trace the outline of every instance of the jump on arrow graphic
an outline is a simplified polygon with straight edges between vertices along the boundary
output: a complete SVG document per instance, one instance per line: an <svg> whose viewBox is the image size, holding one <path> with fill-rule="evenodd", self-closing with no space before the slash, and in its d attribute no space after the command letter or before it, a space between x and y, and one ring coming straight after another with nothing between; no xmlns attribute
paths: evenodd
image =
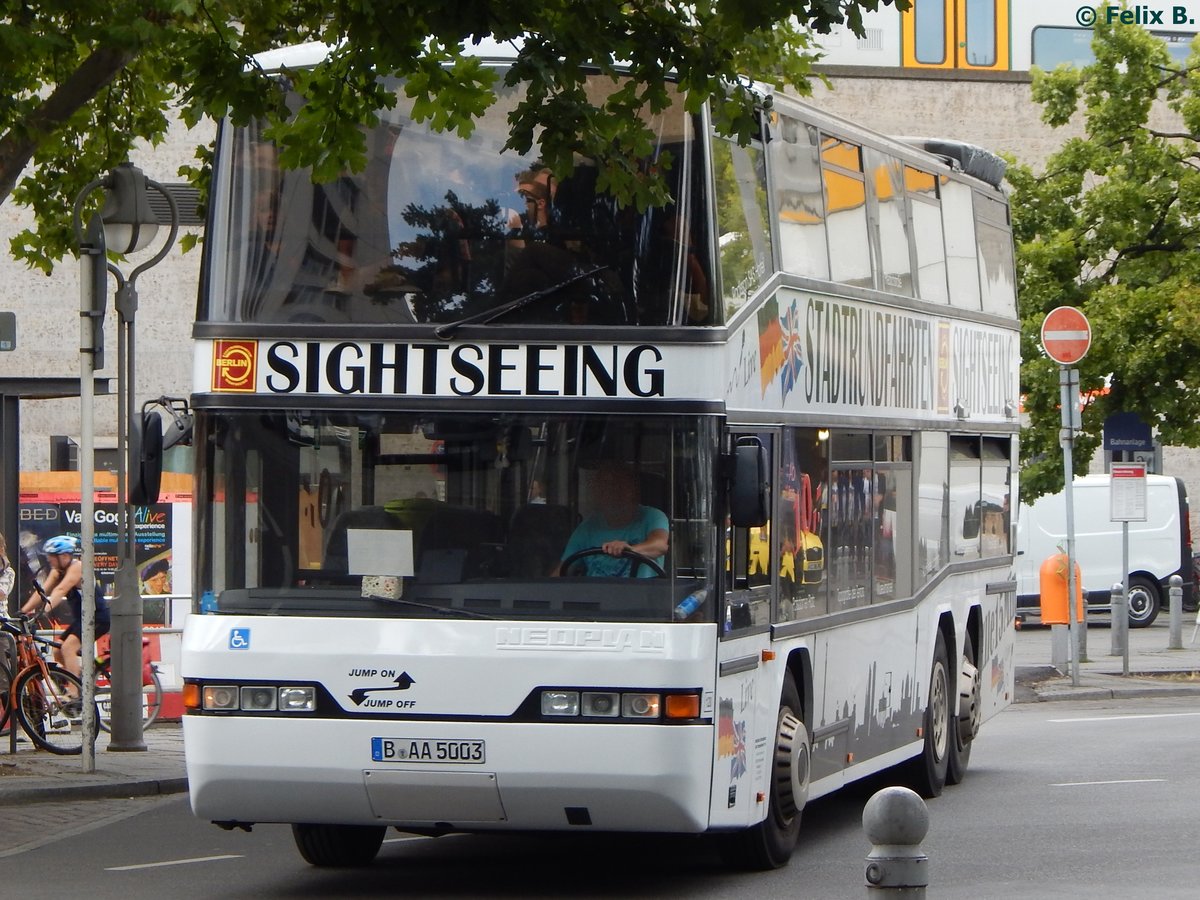
<svg viewBox="0 0 1200 900"><path fill-rule="evenodd" d="M395 679L394 686L373 688L358 688L353 690L350 697L356 705L361 705L368 695L372 693L394 691L401 691L406 690L415 682L407 672L403 672Z"/></svg>

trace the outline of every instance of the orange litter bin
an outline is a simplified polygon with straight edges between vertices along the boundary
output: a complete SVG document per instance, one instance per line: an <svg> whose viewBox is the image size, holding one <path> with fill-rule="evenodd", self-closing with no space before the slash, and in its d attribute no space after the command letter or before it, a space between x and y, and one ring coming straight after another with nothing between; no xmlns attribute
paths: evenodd
<svg viewBox="0 0 1200 900"><path fill-rule="evenodd" d="M1040 587L1041 620L1043 624L1070 624L1068 605L1068 557L1064 552L1049 556L1042 564L1039 571ZM1081 571L1077 562L1074 567L1075 573L1076 603L1076 622L1082 622L1084 614Z"/></svg>

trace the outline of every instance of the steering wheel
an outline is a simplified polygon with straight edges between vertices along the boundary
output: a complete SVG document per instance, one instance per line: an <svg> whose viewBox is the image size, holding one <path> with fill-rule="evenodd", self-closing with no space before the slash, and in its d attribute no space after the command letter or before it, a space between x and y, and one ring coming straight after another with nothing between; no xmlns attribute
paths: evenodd
<svg viewBox="0 0 1200 900"><path fill-rule="evenodd" d="M666 573L660 564L652 558L626 547L620 557L630 559L630 570L627 577L637 577L638 568L642 565L649 567L656 578L666 578ZM571 566L579 560L587 557L599 555L607 555L601 547L593 547L579 550L562 561L559 570L561 574L567 574Z"/></svg>

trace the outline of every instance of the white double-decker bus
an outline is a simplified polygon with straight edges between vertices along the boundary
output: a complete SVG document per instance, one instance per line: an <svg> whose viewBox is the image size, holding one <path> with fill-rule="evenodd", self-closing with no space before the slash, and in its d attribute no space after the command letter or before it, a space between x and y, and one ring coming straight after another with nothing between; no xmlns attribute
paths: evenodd
<svg viewBox="0 0 1200 900"><path fill-rule="evenodd" d="M410 102L396 85L396 104L367 136L367 165L326 185L275 165L275 150L253 125L220 130L195 336L196 611L185 627L183 662L187 771L194 813L224 826L290 822L301 854L314 865L361 865L375 858L387 827L423 834L487 830L720 833L733 862L763 869L787 863L806 802L883 769L931 797L963 778L978 727L1011 700L1014 599L1010 498L1015 495L1018 336L1009 214L995 158L960 144L888 140L780 95L765 105L760 133L745 147L715 136L707 115L675 106L646 120L658 142L645 164L666 172L672 203L638 213L601 192L590 160L550 177L535 155L502 150L518 89L504 90L469 139L433 132L410 117ZM657 559L628 550L606 574L589 574L597 546L566 553L578 526L607 507L610 469L624 471L641 506L664 516L670 545Z"/></svg>

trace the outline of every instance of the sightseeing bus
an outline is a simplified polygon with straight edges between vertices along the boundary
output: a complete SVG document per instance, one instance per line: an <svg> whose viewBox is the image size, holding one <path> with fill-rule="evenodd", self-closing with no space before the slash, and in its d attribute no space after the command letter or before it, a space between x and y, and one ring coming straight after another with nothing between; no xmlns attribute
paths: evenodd
<svg viewBox="0 0 1200 900"><path fill-rule="evenodd" d="M963 779L979 726L1012 701L1015 597L1010 509L1016 486L1018 342L1012 239L999 159L953 141L892 141L784 96L764 97L759 131L744 145L716 135L707 111L688 112L682 95L644 121L657 141L645 162L668 181L670 202L641 211L601 191L592 160L552 174L530 153L505 149L509 115L522 89L504 87L469 138L436 132L414 119L402 85L388 83L397 100L368 132L366 166L324 184L280 167L257 125L224 123L217 142L195 334L195 608L183 636L184 730L191 802L196 815L226 827L288 822L302 856L315 866L368 864L389 827L416 834L498 831L714 833L734 864L767 869L789 861L806 802L877 772L932 796ZM587 564L605 545L567 550L579 526L605 510L614 465L669 538L652 556L618 547L617 568L596 574ZM310 46L268 58L293 67L320 57ZM596 97L621 85L599 75L587 85ZM501 69L512 59L483 47L484 61Z"/></svg>

